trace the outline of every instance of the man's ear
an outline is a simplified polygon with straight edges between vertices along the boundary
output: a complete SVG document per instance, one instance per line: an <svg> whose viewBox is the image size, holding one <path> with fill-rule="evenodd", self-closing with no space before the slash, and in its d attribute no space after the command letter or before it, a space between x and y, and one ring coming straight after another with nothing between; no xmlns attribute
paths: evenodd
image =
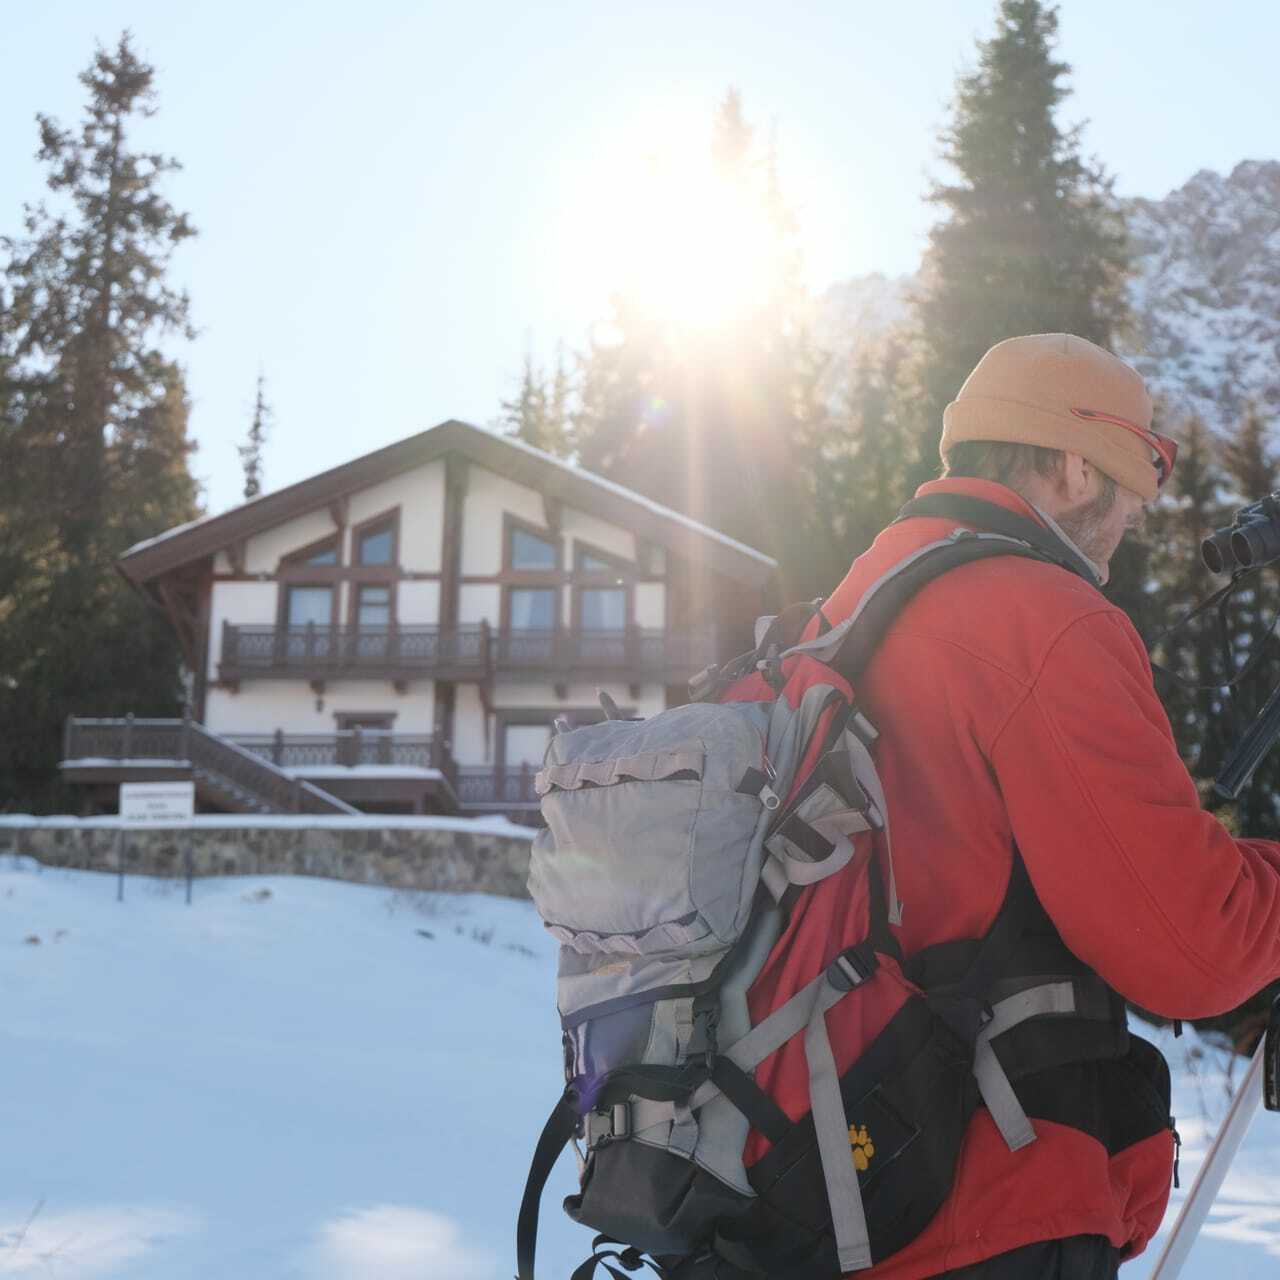
<svg viewBox="0 0 1280 1280"><path fill-rule="evenodd" d="M1060 496L1070 505L1074 506L1083 501L1089 496L1094 474L1094 468L1081 454L1063 450L1062 455L1062 463L1057 474L1057 485Z"/></svg>

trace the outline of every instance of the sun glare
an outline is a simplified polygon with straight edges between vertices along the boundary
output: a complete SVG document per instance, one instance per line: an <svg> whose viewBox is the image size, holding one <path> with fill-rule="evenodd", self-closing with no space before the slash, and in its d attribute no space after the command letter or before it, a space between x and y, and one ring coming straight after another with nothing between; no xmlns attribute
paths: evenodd
<svg viewBox="0 0 1280 1280"><path fill-rule="evenodd" d="M683 130L672 123L656 141L653 133L630 148L614 147L607 177L596 170L594 194L577 244L578 258L608 291L621 293L658 323L693 335L731 327L735 319L765 303L781 272L784 247L763 199L764 176L755 165L743 172L725 171L715 164L707 129Z"/></svg>

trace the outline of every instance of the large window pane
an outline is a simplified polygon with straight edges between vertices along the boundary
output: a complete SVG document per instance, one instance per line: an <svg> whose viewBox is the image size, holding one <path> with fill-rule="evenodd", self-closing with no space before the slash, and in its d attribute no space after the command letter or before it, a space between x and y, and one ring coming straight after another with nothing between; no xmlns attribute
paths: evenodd
<svg viewBox="0 0 1280 1280"><path fill-rule="evenodd" d="M362 628L370 627L385 628L390 624L390 589L385 586L374 586L364 585L359 587L357 605L357 623Z"/></svg>
<svg viewBox="0 0 1280 1280"><path fill-rule="evenodd" d="M329 626L332 619L332 608L333 588L326 586L306 586L288 588L287 621L291 628L310 624Z"/></svg>
<svg viewBox="0 0 1280 1280"><path fill-rule="evenodd" d="M511 630L552 630L555 626L555 612L556 592L551 589L521 589L510 589L509 598L509 617Z"/></svg>
<svg viewBox="0 0 1280 1280"><path fill-rule="evenodd" d="M596 573L604 573L615 572L615 567L610 563L585 551L580 557L580 569L585 572Z"/></svg>
<svg viewBox="0 0 1280 1280"><path fill-rule="evenodd" d="M624 589L610 588L580 588L581 628L587 631L623 631L626 625L626 593Z"/></svg>
<svg viewBox="0 0 1280 1280"><path fill-rule="evenodd" d="M556 549L553 543L520 529L516 528L511 530L510 560L512 568L523 570L551 570L556 568Z"/></svg>
<svg viewBox="0 0 1280 1280"><path fill-rule="evenodd" d="M388 565L392 563L393 543L392 529L388 526L363 534L359 539L358 560L361 565Z"/></svg>
<svg viewBox="0 0 1280 1280"><path fill-rule="evenodd" d="M305 563L314 566L335 566L338 562L337 548L336 543L323 549L316 551L307 558Z"/></svg>

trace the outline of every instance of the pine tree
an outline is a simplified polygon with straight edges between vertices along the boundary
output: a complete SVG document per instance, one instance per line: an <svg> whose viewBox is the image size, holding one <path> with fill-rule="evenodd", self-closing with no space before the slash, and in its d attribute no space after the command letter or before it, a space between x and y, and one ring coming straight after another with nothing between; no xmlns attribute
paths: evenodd
<svg viewBox="0 0 1280 1280"><path fill-rule="evenodd" d="M237 446L244 474L243 496L247 502L261 494L263 471L263 453L267 436L267 430L271 417L271 410L265 399L265 376L260 372L258 376L253 414L245 444Z"/></svg>
<svg viewBox="0 0 1280 1280"><path fill-rule="evenodd" d="M1200 616L1183 625L1174 625L1220 585L1204 565L1200 548L1205 537L1231 519L1223 495L1225 477L1216 456L1216 442L1201 420L1193 417L1177 432L1180 441L1178 462L1168 488L1148 517L1147 544L1151 549L1148 571L1153 606L1146 634L1152 643L1152 657L1157 666L1156 681L1182 756L1205 793L1229 748L1230 728L1225 717L1223 688L1233 673L1225 666L1216 613Z"/></svg>
<svg viewBox="0 0 1280 1280"><path fill-rule="evenodd" d="M15 508L5 515L22 529L23 562L4 565L0 594L6 625L0 629L0 717L11 729L0 746L0 804L42 807L57 803L56 768L62 721L69 714L174 714L181 702L178 644L165 620L129 589L115 571L115 559L133 542L194 516L197 492L188 467L187 404L181 371L159 344L169 335L189 336L188 300L165 280L170 254L194 229L162 196L163 178L178 165L168 157L131 149L130 128L154 111L153 70L136 56L127 32L112 50L99 49L80 79L88 95L84 119L74 132L39 115L40 150L57 208L28 208L24 236L4 239L11 385L18 390L5 441L20 476Z"/></svg>
<svg viewBox="0 0 1280 1280"><path fill-rule="evenodd" d="M1079 127L1064 129L1057 121L1058 109L1068 95L1069 66L1054 56L1058 25L1057 6L1036 0L999 0L994 36L979 43L977 69L960 79L950 124L942 136L942 155L955 180L935 185L929 198L945 215L931 231L916 319L920 346L914 407L921 436L919 481L935 473L943 410L986 349L1003 338L1030 333L1069 332L1108 347L1127 318L1123 284L1128 265L1123 223L1110 196L1111 182L1100 166L1081 157Z"/></svg>
<svg viewBox="0 0 1280 1280"><path fill-rule="evenodd" d="M1257 664L1232 700L1228 720L1233 739L1239 736L1280 679L1280 658L1276 657L1277 641L1271 636L1277 612L1274 568L1268 568L1244 578L1231 603L1232 656L1238 667L1256 656ZM1268 425L1255 405L1248 405L1236 429L1222 443L1222 462L1230 488L1242 503L1251 503L1277 489L1277 459L1270 444ZM1273 798L1280 783L1280 753L1273 753L1264 760L1236 804L1241 829L1251 835L1280 837L1280 816Z"/></svg>
<svg viewBox="0 0 1280 1280"><path fill-rule="evenodd" d="M535 447L556 455L567 457L572 453L571 402L572 390L562 346L558 346L556 367L549 382L528 351L525 356L519 388L516 397L502 402L502 422L508 433Z"/></svg>

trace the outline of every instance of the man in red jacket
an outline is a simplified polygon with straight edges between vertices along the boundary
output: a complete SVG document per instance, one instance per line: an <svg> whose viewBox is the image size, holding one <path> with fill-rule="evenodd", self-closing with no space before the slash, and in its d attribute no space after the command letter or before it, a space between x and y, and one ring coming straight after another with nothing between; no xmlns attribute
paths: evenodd
<svg viewBox="0 0 1280 1280"><path fill-rule="evenodd" d="M914 551L960 527L998 530L1012 518L1056 551L1059 565L1006 556L955 568L924 589L898 616L862 679L859 701L881 732L876 759L889 801L900 896L907 905L899 935L908 959L937 944L982 937L997 916L1017 849L1060 945L1115 993L1168 1018L1194 1018L1228 1011L1280 975L1280 844L1232 837L1201 805L1155 692L1145 649L1126 616L1098 592L1116 547L1167 478L1177 449L1151 429L1151 403L1140 377L1119 359L1080 338L1058 334L1010 339L989 350L944 416L944 478L923 486L901 520L884 531L823 606L833 625L849 614L870 585ZM952 1195L923 1235L868 1273L878 1280L1104 1278L1145 1247L1165 1213L1175 1152L1167 1067L1157 1053L1116 1021L1107 1047L1016 1080L1037 1141L1012 1153L982 1107L969 1126Z"/></svg>

